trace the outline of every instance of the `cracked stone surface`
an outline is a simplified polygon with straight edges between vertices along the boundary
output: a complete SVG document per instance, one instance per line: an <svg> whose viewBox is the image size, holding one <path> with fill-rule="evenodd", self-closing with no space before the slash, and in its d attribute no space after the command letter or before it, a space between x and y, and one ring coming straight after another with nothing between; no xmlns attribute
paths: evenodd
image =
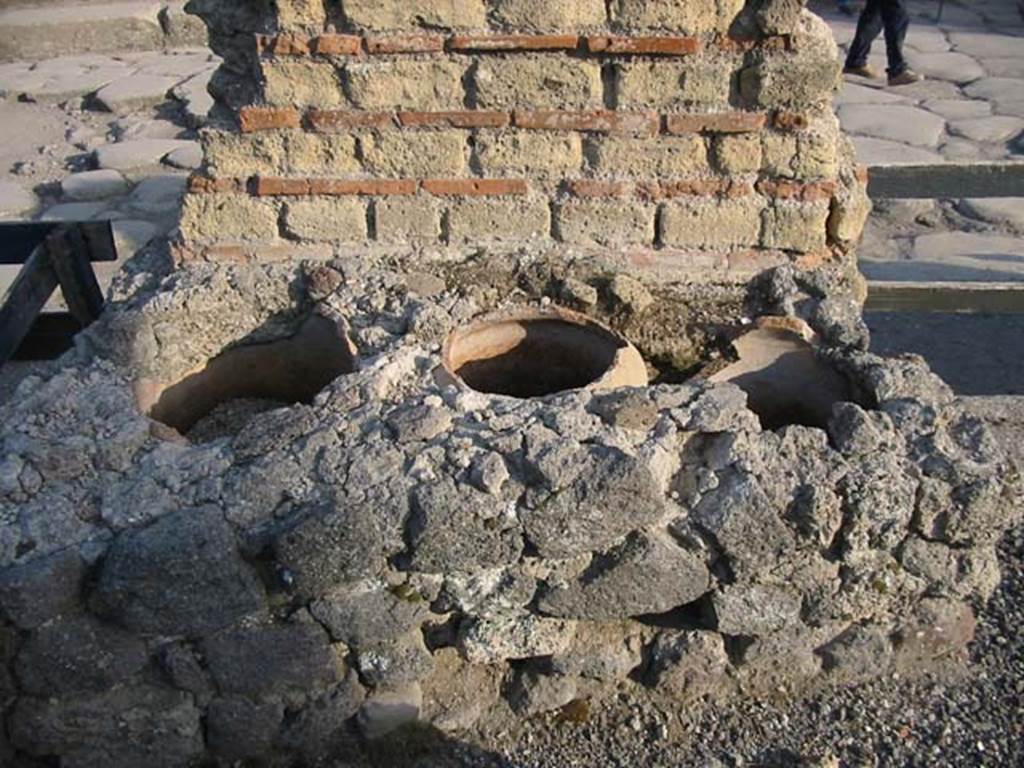
<svg viewBox="0 0 1024 768"><path fill-rule="evenodd" d="M845 379L861 403L837 401L826 423L764 430L741 388L699 380L612 391L575 390L527 400L490 395L438 380L439 340L453 327L509 299L461 292L455 275L426 295L410 292L406 270L371 266L356 258L301 267L197 265L164 277L156 250L117 282L113 306L80 339L79 350L45 376L26 379L0 414L0 610L21 631L13 637L20 658L46 660L18 678L8 724L14 747L26 755L88 755L125 711L147 739L127 731L103 743L107 766L136 765L159 754L168 766L239 753L247 743L285 764L341 749L337 724L349 718L371 734L418 716L444 728L464 728L509 706L515 718L563 707L582 691L601 698L615 686L667 694L696 706L696 697L754 697L870 679L886 668L912 674L922 659L960 659L967 636L938 629L926 646L894 642L925 627L954 625L999 582L994 543L1021 511L1019 481L983 422L967 414L918 358L885 359L864 351L866 337L852 298L830 292L826 275L780 268L749 286L743 312L805 318L821 334L820 360ZM220 435L180 434L140 413L135 396L152 381L175 382L234 344L287 338L310 312L348 333L359 356L359 369L330 381L312 401L241 414ZM464 679L477 706L430 704L437 690ZM723 635L751 638L743 654L726 654ZM110 664L86 664L95 654L109 654Z"/></svg>

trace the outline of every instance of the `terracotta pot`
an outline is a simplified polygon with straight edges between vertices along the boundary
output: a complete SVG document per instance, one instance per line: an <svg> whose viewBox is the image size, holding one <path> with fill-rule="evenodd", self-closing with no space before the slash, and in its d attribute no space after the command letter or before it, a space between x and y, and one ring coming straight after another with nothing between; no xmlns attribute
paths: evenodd
<svg viewBox="0 0 1024 768"><path fill-rule="evenodd" d="M357 366L356 349L348 337L346 324L311 314L293 336L275 341L236 346L207 361L203 366L169 380L142 377L134 383L134 391L138 407L151 418L183 434L217 406L230 400L245 398L279 401L285 405L311 402L317 393L340 375L354 372Z"/></svg>
<svg viewBox="0 0 1024 768"><path fill-rule="evenodd" d="M646 386L648 382L646 365L635 347L605 326L589 317L557 307L512 309L487 316L449 334L443 348L443 369L450 381L477 391L523 398L543 396L574 389L608 389L627 386Z"/></svg>

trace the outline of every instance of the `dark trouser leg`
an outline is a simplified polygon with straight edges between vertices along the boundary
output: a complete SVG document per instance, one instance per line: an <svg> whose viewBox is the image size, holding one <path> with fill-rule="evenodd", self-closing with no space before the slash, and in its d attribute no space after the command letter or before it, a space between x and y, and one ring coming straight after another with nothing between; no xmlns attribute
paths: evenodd
<svg viewBox="0 0 1024 768"><path fill-rule="evenodd" d="M898 75L906 71L908 67L903 55L903 45L909 24L909 18L903 0L881 0L881 14L884 24L888 63L888 75L893 76Z"/></svg>
<svg viewBox="0 0 1024 768"><path fill-rule="evenodd" d="M876 39L883 29L882 11L884 0L868 0L859 18L855 36L850 46L846 60L846 68L860 67L866 65L872 42Z"/></svg>

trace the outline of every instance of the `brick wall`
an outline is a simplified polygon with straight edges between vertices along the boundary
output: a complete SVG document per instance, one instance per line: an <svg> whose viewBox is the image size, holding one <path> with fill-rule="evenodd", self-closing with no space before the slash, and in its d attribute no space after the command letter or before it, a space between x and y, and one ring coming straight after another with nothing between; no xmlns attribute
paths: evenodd
<svg viewBox="0 0 1024 768"><path fill-rule="evenodd" d="M212 45L226 60L213 85L221 114L204 136L205 162L186 199L179 252L183 258L284 258L335 253L339 248L445 250L481 247L583 250L631 249L634 260L693 262L717 279L734 264L738 275L788 259L804 264L844 258L860 233L867 199L829 101L839 73L838 55L826 26L791 0L562 0L191 0L210 28Z"/></svg>

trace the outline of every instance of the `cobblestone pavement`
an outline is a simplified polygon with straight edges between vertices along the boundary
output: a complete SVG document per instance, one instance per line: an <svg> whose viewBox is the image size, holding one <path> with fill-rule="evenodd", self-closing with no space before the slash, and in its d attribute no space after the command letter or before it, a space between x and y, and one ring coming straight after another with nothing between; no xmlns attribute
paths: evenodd
<svg viewBox="0 0 1024 768"><path fill-rule="evenodd" d="M912 20L906 43L906 56L911 67L926 79L913 85L888 88L884 81L848 76L835 101L843 128L853 136L861 161L870 165L914 164L1007 159L1024 161L1024 21L1017 0L946 0L941 20L937 21L938 0L908 0ZM832 0L812 0L810 6L827 20L844 52L856 29L856 15L843 15ZM869 64L883 74L885 69L885 46L881 36L873 47Z"/></svg>

